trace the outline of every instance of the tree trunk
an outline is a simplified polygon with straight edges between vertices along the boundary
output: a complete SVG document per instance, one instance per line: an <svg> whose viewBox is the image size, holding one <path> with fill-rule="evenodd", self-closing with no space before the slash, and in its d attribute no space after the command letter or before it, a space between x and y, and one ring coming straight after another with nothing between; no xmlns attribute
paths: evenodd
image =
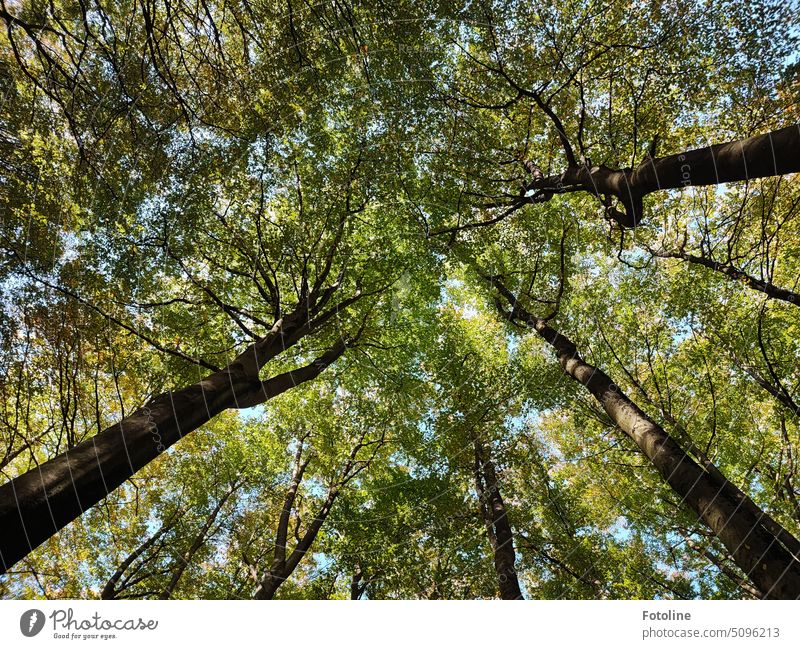
<svg viewBox="0 0 800 649"><path fill-rule="evenodd" d="M364 578L363 572L358 565L351 579L350 588L350 600L359 600L365 591L368 583Z"/></svg>
<svg viewBox="0 0 800 649"><path fill-rule="evenodd" d="M615 196L625 208L625 214L617 213L613 215L622 227L635 227L642 219L642 198L655 191L693 186L704 186L800 172L800 125L793 125L781 129L741 140L699 148L659 158L648 157L634 169L617 170L604 166L588 166L572 165L561 175L534 179L528 187L532 189L553 190L571 186L599 195Z"/></svg>
<svg viewBox="0 0 800 649"><path fill-rule="evenodd" d="M283 583L288 576L284 577L270 573L261 581L254 597L255 599L272 600L281 584Z"/></svg>
<svg viewBox="0 0 800 649"><path fill-rule="evenodd" d="M378 450L374 450L370 459L357 461L357 457L360 450L377 442L379 449L385 442L385 430L379 439L372 442L365 442L366 429L353 447L337 481L329 487L327 496L301 538L299 534L300 521L298 517L295 533L297 544L287 558L288 529L292 512L299 488L310 459L302 460L304 441L311 433L306 433L301 439L296 450L293 473L284 501L276 532L273 560L270 568L260 580L255 567L251 566L257 585L253 595L253 599L272 599L280 585L287 580L310 550L342 489L374 460Z"/></svg>
<svg viewBox="0 0 800 649"><path fill-rule="evenodd" d="M488 451L476 435L474 439L475 453L475 473L476 485L482 516L486 525L489 538L493 553L494 564L497 575L501 598L514 600L523 599L515 567L516 557L513 541L513 534L498 484L495 467Z"/></svg>
<svg viewBox="0 0 800 649"><path fill-rule="evenodd" d="M97 503L181 438L204 424L224 410L262 402L316 376L344 352L344 342L340 341L312 364L262 382L257 377L258 361L247 369L245 356L258 346L253 346L227 367L186 388L160 395L118 423L60 455L0 487L0 562L1 574L73 520Z"/></svg>
<svg viewBox="0 0 800 649"><path fill-rule="evenodd" d="M276 546L276 558L270 570L257 586L253 599L272 599L280 585L288 579L311 548L338 495L338 489L334 488L328 491L328 496L322 506L304 534L290 555L288 559L285 559L286 547Z"/></svg>
<svg viewBox="0 0 800 649"><path fill-rule="evenodd" d="M600 403L613 422L633 440L662 476L681 498L709 527L725 546L740 569L770 599L795 599L800 597L800 561L764 525L764 514L756 507L746 507L718 477L706 471L687 454L669 434L639 409L603 371L585 362L580 356L573 342L548 325L546 321L529 313L517 303L514 296L496 279L494 284L514 306L510 317L522 319L552 346L565 373L586 387Z"/></svg>
<svg viewBox="0 0 800 649"><path fill-rule="evenodd" d="M595 396L612 419L641 449L669 484L715 533L732 555L737 564L768 598L793 599L800 597L800 562L762 525L762 520L730 496L725 486L700 467L666 432L630 401L604 372L583 361L572 343L544 323L537 323L535 329L555 348L562 366L567 374L582 384Z"/></svg>

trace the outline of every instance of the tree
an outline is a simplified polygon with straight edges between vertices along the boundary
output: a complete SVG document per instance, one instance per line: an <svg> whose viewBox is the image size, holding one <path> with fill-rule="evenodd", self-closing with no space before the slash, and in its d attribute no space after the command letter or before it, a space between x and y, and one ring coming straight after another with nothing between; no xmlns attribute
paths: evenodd
<svg viewBox="0 0 800 649"><path fill-rule="evenodd" d="M585 386L601 404L606 412L622 431L632 438L685 503L697 512L726 546L741 569L767 597L782 599L791 598L800 588L800 562L796 556L800 550L800 542L786 530L778 526L740 491L728 481L710 461L703 466L694 461L669 435L623 394L608 375L583 360L572 341L550 326L547 319L535 316L521 306L500 280L495 278L493 282L510 306L507 317L510 321L521 320L554 348L564 372Z"/></svg>
<svg viewBox="0 0 800 649"><path fill-rule="evenodd" d="M508 0L341 2L320 6L286 2L54 2L0 5L0 250L0 513L1 593L16 597L211 598L767 598L799 595L797 449L800 440L797 305L800 259L798 208L796 6L782 2L707 1L522 3Z"/></svg>
<svg viewBox="0 0 800 649"><path fill-rule="evenodd" d="M299 437L291 479L288 486L275 533L273 559L269 567L261 573L253 560L242 555L249 567L256 583L254 599L272 599L276 591L288 578L309 551L341 491L372 463L381 451L381 447L386 443L386 428L378 438L368 439L369 430L362 430L335 476L329 483L321 505L301 535L300 530L302 521L296 504L299 488L311 458L303 458L304 444L310 433ZM293 513L296 520L294 528L295 546L289 553L289 527Z"/></svg>
<svg viewBox="0 0 800 649"><path fill-rule="evenodd" d="M65 296L163 353L213 372L183 388L162 393L117 423L2 487L0 516L9 531L0 548L5 569L113 490L185 435L228 408L250 408L315 377L344 353L364 327L356 318L347 334L346 309L361 301L372 303L394 279L386 270L399 259L387 256L382 270L355 241L374 237L367 219L375 194L361 173L365 140L350 142L334 131L325 144L342 149L329 166L313 165L313 157L296 145L291 127L267 137L261 132L227 134L221 123L218 137L199 141L194 129L200 129L185 100L195 81L185 77L186 90L161 68L162 57L150 44L145 62L164 83L166 96L190 125L187 139L177 132L179 147L162 179L143 177L132 197L114 208L123 223L110 222L113 212L90 224L91 236L59 266L56 280L53 269L38 269L10 240L7 244L23 280ZM26 79L57 102L61 91L39 74L64 75L77 93L86 69L64 69L77 42L65 23L77 23L98 52L88 68L109 58L113 69L126 68L104 45L105 34L93 34L77 10L53 13L55 42L49 40L49 28L5 13L10 48ZM151 331L153 324L181 340L186 328L174 309L183 303L217 330L189 354L159 341ZM301 359L301 366L261 379L258 372L268 363L284 357L310 334L327 336L321 355ZM81 119L65 108L64 114L76 140L79 160L91 149L78 135ZM318 120L320 138L335 104L312 105L307 120ZM103 306L119 277L125 277L126 298L110 307ZM304 183L329 192L332 201L307 202ZM93 142L118 160L129 155L123 145ZM173 142L158 141L151 155L163 160ZM143 38L154 29L145 11L143 32L133 30L128 39ZM290 180L293 192L272 192L267 183ZM226 357L233 346L245 349L220 366L208 356ZM113 80L115 92L124 94L128 81L122 74ZM83 294L75 285L99 287L97 299ZM125 302L142 311L132 324ZM258 112L248 108L242 118L262 122ZM142 264L142 251L155 251L159 256ZM32 48L35 64L28 64L23 48ZM219 163L228 166L224 180L218 176ZM206 268L216 269L211 282L205 278ZM360 126L364 115L352 117ZM342 335L329 334L335 325ZM108 188L100 186L99 201Z"/></svg>

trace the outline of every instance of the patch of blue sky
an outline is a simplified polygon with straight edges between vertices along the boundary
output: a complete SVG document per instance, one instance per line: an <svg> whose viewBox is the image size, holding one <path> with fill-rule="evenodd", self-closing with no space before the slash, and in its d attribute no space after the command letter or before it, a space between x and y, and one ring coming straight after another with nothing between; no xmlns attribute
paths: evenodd
<svg viewBox="0 0 800 649"><path fill-rule="evenodd" d="M246 423L265 420L266 412L266 407L262 404L251 407L237 410L237 415Z"/></svg>
<svg viewBox="0 0 800 649"><path fill-rule="evenodd" d="M606 531L612 538L620 543L627 543L633 538L633 534L630 529L630 522L624 515L620 515L615 520L608 528Z"/></svg>

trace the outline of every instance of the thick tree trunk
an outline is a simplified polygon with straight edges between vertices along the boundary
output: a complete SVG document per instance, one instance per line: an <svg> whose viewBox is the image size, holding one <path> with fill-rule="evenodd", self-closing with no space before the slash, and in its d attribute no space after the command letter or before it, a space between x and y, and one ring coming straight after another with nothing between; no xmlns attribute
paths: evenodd
<svg viewBox="0 0 800 649"><path fill-rule="evenodd" d="M516 557L513 541L513 533L499 487L494 464L488 451L480 440L476 436L474 440L476 462L475 467L476 487L481 506L481 513L485 523L493 553L494 562L501 598L515 600L523 598L515 567Z"/></svg>
<svg viewBox="0 0 800 649"><path fill-rule="evenodd" d="M232 399L231 377L216 372L197 384L176 392L160 395L125 419L72 449L0 487L0 525L3 531L0 541L0 556L5 570L106 496L187 433L194 430L231 405Z"/></svg>
<svg viewBox="0 0 800 649"><path fill-rule="evenodd" d="M585 386L597 399L611 418L641 449L668 483L711 529L723 543L740 568L768 598L793 599L800 597L800 562L764 526L762 520L730 496L727 488L700 466L659 426L626 397L605 373L584 361L578 354L574 344L544 323L540 321L533 324L536 331L556 349L559 361L567 374Z"/></svg>
<svg viewBox="0 0 800 649"><path fill-rule="evenodd" d="M0 574L97 503L181 438L204 424L224 410L262 402L314 377L343 353L345 344L341 341L313 364L262 382L257 377L258 361L249 369L244 354L227 368L213 373L198 383L178 391L162 394L123 420L64 453L0 487Z"/></svg>
<svg viewBox="0 0 800 649"><path fill-rule="evenodd" d="M586 387L600 403L613 422L634 441L666 481L689 507L706 523L727 549L739 568L769 599L795 599L800 597L800 559L792 554L765 525L765 514L755 507L744 506L727 484L695 462L666 431L654 422L601 370L585 362L578 353L574 343L554 329L544 320L529 313L517 303L514 296L496 279L494 284L515 307L509 317L520 318L552 346L565 373Z"/></svg>
<svg viewBox="0 0 800 649"><path fill-rule="evenodd" d="M615 196L625 208L625 214L615 213L614 218L624 227L635 227L642 219L642 200L644 196L660 190L711 185L800 172L800 125L792 125L781 129L741 140L699 148L659 158L648 157L634 169L618 170L603 166L588 166L572 165L561 175L533 179L530 189L559 190L564 187L575 187L599 195Z"/></svg>
<svg viewBox="0 0 800 649"><path fill-rule="evenodd" d="M630 172L626 172L627 184L635 194L643 195L664 189L710 185L781 175L800 171L800 125L793 125L782 129L740 140L700 148L659 158L650 158Z"/></svg>

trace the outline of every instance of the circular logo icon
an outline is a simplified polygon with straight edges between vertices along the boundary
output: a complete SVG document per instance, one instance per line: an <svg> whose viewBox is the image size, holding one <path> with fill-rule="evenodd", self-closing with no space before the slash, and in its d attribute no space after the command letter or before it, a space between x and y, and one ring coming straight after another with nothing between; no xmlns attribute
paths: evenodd
<svg viewBox="0 0 800 649"><path fill-rule="evenodd" d="M27 637L32 637L38 634L44 626L45 622L45 616L43 612L37 609L30 609L22 614L20 621L20 629L23 635Z"/></svg>

